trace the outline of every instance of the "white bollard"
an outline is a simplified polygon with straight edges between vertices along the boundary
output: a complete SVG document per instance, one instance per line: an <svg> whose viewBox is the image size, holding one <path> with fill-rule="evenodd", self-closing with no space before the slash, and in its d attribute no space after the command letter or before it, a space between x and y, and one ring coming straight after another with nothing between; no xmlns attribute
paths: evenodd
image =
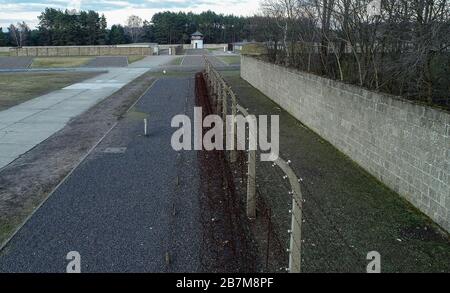
<svg viewBox="0 0 450 293"><path fill-rule="evenodd" d="M147 136L148 136L148 122L146 117L144 120L144 135Z"/></svg>

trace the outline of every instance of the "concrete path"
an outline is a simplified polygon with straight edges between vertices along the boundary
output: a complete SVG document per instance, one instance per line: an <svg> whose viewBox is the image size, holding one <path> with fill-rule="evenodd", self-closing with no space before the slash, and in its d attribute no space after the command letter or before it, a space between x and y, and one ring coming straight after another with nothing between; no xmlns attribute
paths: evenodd
<svg viewBox="0 0 450 293"><path fill-rule="evenodd" d="M96 77L34 99L0 112L0 169L16 159L20 155L26 152L65 126L70 119L77 116L124 86L131 81L149 70L156 70L161 66L173 60L174 56L149 56L125 68L103 68L109 71ZM98 70L104 66L114 66L119 58L123 62L127 57L98 57L94 60L104 59L89 64L96 67L91 69ZM89 70L92 68L75 68L66 70L79 71ZM67 69L54 69L59 72Z"/></svg>
<svg viewBox="0 0 450 293"><path fill-rule="evenodd" d="M158 80L151 89L90 155L30 219L0 254L0 272L65 272L68 262L65 258L69 251L78 251L81 256L82 272L196 272L200 270L202 233L199 212L199 181L197 155L195 151L176 152L171 147L170 141L174 129L169 126L173 115L185 113L193 118L194 76ZM143 117L149 117L149 137L143 136Z"/></svg>
<svg viewBox="0 0 450 293"><path fill-rule="evenodd" d="M147 71L147 69L116 68L114 69L109 69L109 72L62 89L33 99L16 106L0 112L0 168L5 166L65 126L70 119L80 114L88 109L99 101L107 97L122 87L129 82Z"/></svg>

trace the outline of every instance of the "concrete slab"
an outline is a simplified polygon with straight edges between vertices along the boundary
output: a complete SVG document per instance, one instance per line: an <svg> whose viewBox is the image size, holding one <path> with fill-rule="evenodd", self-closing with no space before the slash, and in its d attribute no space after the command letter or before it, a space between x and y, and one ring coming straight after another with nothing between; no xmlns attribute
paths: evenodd
<svg viewBox="0 0 450 293"><path fill-rule="evenodd" d="M4 157L0 156L0 170L1 168L6 166L12 162L17 158L15 157Z"/></svg>
<svg viewBox="0 0 450 293"><path fill-rule="evenodd" d="M24 119L25 118L33 115L36 114L36 110L28 109L14 109L17 107L13 107L1 112L0 113L0 123L4 124L5 123L14 123Z"/></svg>
<svg viewBox="0 0 450 293"><path fill-rule="evenodd" d="M16 123L10 126L8 129L9 132L19 133L22 132L54 132L60 129L60 125L58 125L54 123L47 123L43 122L39 123L31 122L19 122L21 123Z"/></svg>
<svg viewBox="0 0 450 293"><path fill-rule="evenodd" d="M42 98L40 97L23 103L19 105L14 109L16 110L29 111L44 110L52 106L56 103L59 103L63 101L68 98L62 95L55 95L55 97L49 99L47 98Z"/></svg>
<svg viewBox="0 0 450 293"><path fill-rule="evenodd" d="M59 129L55 129L58 127L54 127L44 130L36 131L32 129L22 130L18 132L8 132L0 138L0 145L4 140L8 145L10 144L19 146L24 147L25 152L29 150L29 146L33 146L38 144L50 136ZM19 148L20 152L18 153L20 154L24 153L22 149L23 148ZM15 156L15 153L10 154Z"/></svg>
<svg viewBox="0 0 450 293"><path fill-rule="evenodd" d="M0 154L1 158L0 163L1 168L46 139L64 127L69 120L84 112L97 103L115 92L132 80L145 73L148 69L130 68L110 68L108 72L88 80L36 98L16 106L0 112Z"/></svg>
<svg viewBox="0 0 450 293"><path fill-rule="evenodd" d="M64 123L68 122L71 118L77 116L78 114L77 112L73 111L63 111L59 109L46 109L36 114L21 121L21 122L30 123Z"/></svg>
<svg viewBox="0 0 450 293"><path fill-rule="evenodd" d="M77 83L64 88L62 89L83 89L81 90L96 89L111 88L115 88L117 89L122 87L126 84L123 83L113 82L98 82L94 83Z"/></svg>
<svg viewBox="0 0 450 293"><path fill-rule="evenodd" d="M7 143L3 143L3 140L0 140L0 154L5 157L14 159L34 147L34 145L26 144ZM0 166L0 168L2 167L4 166Z"/></svg>

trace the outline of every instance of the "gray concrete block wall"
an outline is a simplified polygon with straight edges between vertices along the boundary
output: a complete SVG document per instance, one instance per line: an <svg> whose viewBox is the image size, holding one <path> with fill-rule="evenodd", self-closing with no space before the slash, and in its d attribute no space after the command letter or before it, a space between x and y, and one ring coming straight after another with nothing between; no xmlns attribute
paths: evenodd
<svg viewBox="0 0 450 293"><path fill-rule="evenodd" d="M122 46L118 47L114 46L51 46L47 47L31 47L13 48L9 48L10 56L43 56L41 57L50 56L117 56L140 55L153 55L154 47L137 47L129 46L131 47Z"/></svg>
<svg viewBox="0 0 450 293"><path fill-rule="evenodd" d="M264 62L248 56L242 56L241 65L241 77L247 81L337 148L351 158L366 170L409 201L450 233L450 114L442 110L416 104L400 98L380 93L371 92L362 88Z"/></svg>

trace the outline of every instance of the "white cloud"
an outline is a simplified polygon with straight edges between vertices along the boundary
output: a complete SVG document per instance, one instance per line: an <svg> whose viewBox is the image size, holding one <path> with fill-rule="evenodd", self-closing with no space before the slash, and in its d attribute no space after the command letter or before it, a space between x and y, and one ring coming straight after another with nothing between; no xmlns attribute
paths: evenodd
<svg viewBox="0 0 450 293"><path fill-rule="evenodd" d="M22 0L17 0L15 4L8 0L9 3L5 3L5 0L0 0L1 11L0 12L0 27L6 28L9 24L24 21L31 27L35 27L38 23L37 16L47 7L51 7L59 9L65 9L74 2L81 2L81 9L92 9L105 14L109 26L116 24L124 24L128 16L133 14L149 21L155 13L168 10L177 12L181 11L199 13L204 11L211 10L219 14L230 14L248 16L257 13L259 4L259 0L225 1L201 0L197 1L173 0L144 0L140 1L110 0L100 0L96 1L86 0L54 0L31 3L19 2ZM192 3L187 7L186 3Z"/></svg>

